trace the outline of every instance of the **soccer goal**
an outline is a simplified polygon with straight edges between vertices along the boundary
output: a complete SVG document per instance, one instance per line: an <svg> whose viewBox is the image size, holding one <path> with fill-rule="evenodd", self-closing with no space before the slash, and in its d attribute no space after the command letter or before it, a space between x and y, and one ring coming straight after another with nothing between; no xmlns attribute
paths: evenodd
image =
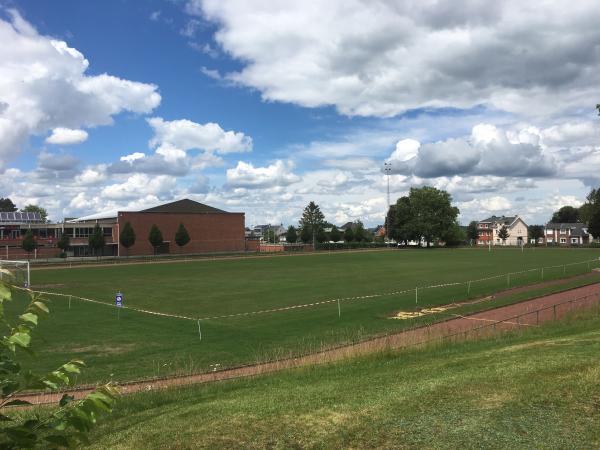
<svg viewBox="0 0 600 450"><path fill-rule="evenodd" d="M30 265L29 261L17 260L0 260L0 280L5 280L20 286L29 287L30 285Z"/></svg>

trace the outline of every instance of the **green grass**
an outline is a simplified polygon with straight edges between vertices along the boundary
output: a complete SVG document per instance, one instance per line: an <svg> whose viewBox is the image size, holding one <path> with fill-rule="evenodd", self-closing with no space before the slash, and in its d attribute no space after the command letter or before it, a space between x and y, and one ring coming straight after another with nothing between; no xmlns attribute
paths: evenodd
<svg viewBox="0 0 600 450"><path fill-rule="evenodd" d="M123 398L111 417L104 419L92 436L96 448L128 449L133 448L324 448L598 448L600 440L600 318L597 309L566 321L481 341L443 345L423 350L384 353L322 366L291 370L259 377L134 395Z"/></svg>
<svg viewBox="0 0 600 450"><path fill-rule="evenodd" d="M148 264L32 271L32 285L48 290L88 297L111 303L117 290L123 291L127 305L161 312L198 317L245 312L307 303L341 297L351 297L409 289L419 286L468 280L539 267L577 262L599 257L600 250L529 249L524 252L512 249L493 250L408 250L381 252L338 253L303 256L158 264ZM335 303L268 314L202 321L202 342L195 321L145 315L131 310L121 310L119 319L115 308L72 300L70 310L66 298L54 298L51 318L43 322L36 336L42 342L33 368L46 370L74 357L84 359L91 368L78 380L83 383L112 379L121 380L205 371L214 363L224 367L249 363L316 350L328 345L352 342L374 335L395 332L426 319L400 321L387 319L395 311L415 308L415 297L412 291L407 294L341 301L341 318ZM437 305L467 298L466 284L444 288L419 290L419 306ZM472 284L470 296L474 297L495 292L506 287L507 279L501 278ZM539 281L539 271L511 277L511 286ZM566 275L587 272L587 265L567 266ZM563 268L544 271L545 279L563 277ZM522 294L502 301L514 301L527 297Z"/></svg>

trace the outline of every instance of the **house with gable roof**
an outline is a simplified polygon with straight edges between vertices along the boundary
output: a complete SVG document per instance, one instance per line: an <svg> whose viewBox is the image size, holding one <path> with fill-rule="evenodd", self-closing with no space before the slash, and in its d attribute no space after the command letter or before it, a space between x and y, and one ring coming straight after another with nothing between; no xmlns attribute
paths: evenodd
<svg viewBox="0 0 600 450"><path fill-rule="evenodd" d="M477 245L496 245L521 246L527 242L528 232L527 224L517 215L513 216L495 216L495 215L478 222L477 228L479 233ZM508 238L504 242L498 235L499 231L505 225L509 233Z"/></svg>

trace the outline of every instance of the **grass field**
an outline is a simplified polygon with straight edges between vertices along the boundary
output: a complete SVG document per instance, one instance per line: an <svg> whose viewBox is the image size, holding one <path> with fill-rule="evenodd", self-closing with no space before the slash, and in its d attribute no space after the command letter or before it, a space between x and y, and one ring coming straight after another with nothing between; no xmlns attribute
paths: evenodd
<svg viewBox="0 0 600 450"><path fill-rule="evenodd" d="M513 448L598 448L600 443L600 319L597 309L569 321L549 324L517 334L505 335L482 341L445 345L422 350L388 353L316 367L292 370L262 377L134 395L123 399L111 417L105 419L93 434L94 448L132 449L137 448Z"/></svg>
<svg viewBox="0 0 600 450"><path fill-rule="evenodd" d="M443 283L467 281L505 273L584 261L600 256L600 250L528 249L524 251L507 249L493 250L410 250L346 253L249 259L130 265L32 271L32 287L91 298L113 304L115 291L122 290L126 305L172 314L180 314L196 318L276 308L325 300L384 293ZM116 308L73 300L69 310L67 298L54 298L51 318L40 325L38 336L42 341L37 368L48 369L73 357L83 358L92 369L81 377L81 383L112 379L122 380L210 370L217 363L222 367L253 362L317 349L324 345L352 342L377 334L393 332L412 325L415 321L389 320L389 316L397 311L415 309L415 290L407 293L340 301L341 317L336 302L317 306L267 314L201 321L202 337L200 342L197 321L147 315L129 310L121 310L118 317ZM467 298L466 284L455 286L419 290L419 306L437 305ZM507 288L507 279L502 277L471 285L470 298ZM544 278L549 279L587 271L587 264L545 269ZM540 271L511 276L511 286L540 281Z"/></svg>

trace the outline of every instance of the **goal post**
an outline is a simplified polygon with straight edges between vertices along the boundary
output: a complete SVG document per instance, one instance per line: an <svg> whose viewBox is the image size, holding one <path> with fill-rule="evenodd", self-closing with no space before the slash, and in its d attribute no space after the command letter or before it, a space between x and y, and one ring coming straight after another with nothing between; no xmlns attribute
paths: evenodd
<svg viewBox="0 0 600 450"><path fill-rule="evenodd" d="M0 259L0 280L5 280L20 286L29 287L30 285L30 265L29 261L23 260L4 260Z"/></svg>

